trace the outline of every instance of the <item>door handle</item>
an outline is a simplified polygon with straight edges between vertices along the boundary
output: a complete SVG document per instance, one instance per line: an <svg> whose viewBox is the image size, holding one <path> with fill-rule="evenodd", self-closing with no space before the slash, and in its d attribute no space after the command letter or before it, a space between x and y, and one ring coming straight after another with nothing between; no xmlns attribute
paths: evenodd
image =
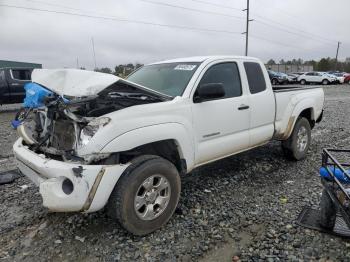
<svg viewBox="0 0 350 262"><path fill-rule="evenodd" d="M240 105L240 107L238 107L238 110L245 110L249 109L249 106L247 105Z"/></svg>

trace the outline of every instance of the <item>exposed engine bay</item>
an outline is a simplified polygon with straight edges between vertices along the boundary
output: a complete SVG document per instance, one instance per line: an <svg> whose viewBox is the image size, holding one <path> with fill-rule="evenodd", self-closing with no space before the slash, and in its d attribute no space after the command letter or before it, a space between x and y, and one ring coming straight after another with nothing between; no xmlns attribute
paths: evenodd
<svg viewBox="0 0 350 262"><path fill-rule="evenodd" d="M129 107L144 104L162 102L170 99L129 84L125 81L118 81L94 95L78 97L63 96L51 91L44 87L35 83L31 83L26 86L26 97L24 103L24 109L18 112L15 119L12 124L22 138L24 142L29 148L37 153L46 155L51 158L71 162L78 161L76 154L77 149L87 144L98 130L109 123L110 119L104 115ZM98 160L98 157L84 161L88 163Z"/></svg>

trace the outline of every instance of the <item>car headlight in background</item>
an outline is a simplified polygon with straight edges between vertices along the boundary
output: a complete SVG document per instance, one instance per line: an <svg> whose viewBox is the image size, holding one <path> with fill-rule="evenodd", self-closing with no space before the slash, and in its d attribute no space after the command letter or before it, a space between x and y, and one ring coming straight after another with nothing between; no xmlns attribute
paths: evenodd
<svg viewBox="0 0 350 262"><path fill-rule="evenodd" d="M83 128L80 133L80 146L84 146L88 144L92 138L98 131L100 129L108 124L111 120L110 118L106 117L100 117L102 118L98 118L94 119L88 123L88 125Z"/></svg>

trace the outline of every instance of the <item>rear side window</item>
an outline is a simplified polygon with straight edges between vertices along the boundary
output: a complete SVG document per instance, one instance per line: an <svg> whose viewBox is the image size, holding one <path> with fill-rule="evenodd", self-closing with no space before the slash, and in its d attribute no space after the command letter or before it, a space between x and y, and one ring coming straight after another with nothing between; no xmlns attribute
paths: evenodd
<svg viewBox="0 0 350 262"><path fill-rule="evenodd" d="M261 68L260 64L253 62L244 62L244 65L248 81L250 92L251 94L255 94L266 90L266 83L263 72Z"/></svg>
<svg viewBox="0 0 350 262"><path fill-rule="evenodd" d="M31 80L31 70L25 69L12 69L11 71L12 73L13 79L18 80Z"/></svg>
<svg viewBox="0 0 350 262"><path fill-rule="evenodd" d="M225 92L225 98L238 97L242 95L241 81L237 64L233 62L223 63L214 65L206 71L200 83L201 86L203 84L220 83L223 85Z"/></svg>

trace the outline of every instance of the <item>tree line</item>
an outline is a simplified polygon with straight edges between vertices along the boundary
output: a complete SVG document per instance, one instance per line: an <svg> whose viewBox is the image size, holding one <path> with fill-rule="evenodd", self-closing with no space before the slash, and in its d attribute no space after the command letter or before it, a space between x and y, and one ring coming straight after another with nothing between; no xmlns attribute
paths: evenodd
<svg viewBox="0 0 350 262"><path fill-rule="evenodd" d="M347 58L346 61L336 61L336 59L328 57L329 58L323 58L318 61L314 60L307 60L305 61L300 58L298 59L286 60L282 59L277 63L275 60L271 59L267 62L267 65L274 65L278 64L289 65L300 65L313 66L315 71L331 71L350 72L350 58ZM143 64L137 63L135 64L130 63L126 64L119 64L113 69L106 67L97 68L93 71L113 74L120 77L125 77L135 70L143 66Z"/></svg>
<svg viewBox="0 0 350 262"><path fill-rule="evenodd" d="M95 70L93 71L99 72L111 74L113 74L120 77L125 77L135 70L143 66L143 64L137 63L135 64L130 63L126 64L122 64L115 66L114 70L108 67L95 68Z"/></svg>
<svg viewBox="0 0 350 262"><path fill-rule="evenodd" d="M315 71L335 71L346 72L350 72L350 58L347 58L346 61L337 61L335 60L337 59L328 57L329 58L323 58L318 61L314 60L309 60L305 61L299 58L300 59L295 59L284 61L286 60L282 59L278 62L278 64L289 65L303 65L310 66L312 65ZM267 65L273 65L277 64L274 59L270 59L267 63Z"/></svg>

